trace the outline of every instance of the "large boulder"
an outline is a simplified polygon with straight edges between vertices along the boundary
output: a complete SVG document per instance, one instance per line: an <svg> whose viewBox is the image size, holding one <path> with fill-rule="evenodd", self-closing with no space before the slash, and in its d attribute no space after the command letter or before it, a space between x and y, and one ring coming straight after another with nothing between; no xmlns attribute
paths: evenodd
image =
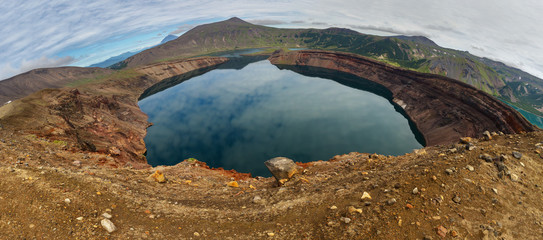
<svg viewBox="0 0 543 240"><path fill-rule="evenodd" d="M294 175L299 172L300 167L294 163L294 161L288 158L282 157L276 157L265 162L265 165L280 184L283 183L288 180Z"/></svg>

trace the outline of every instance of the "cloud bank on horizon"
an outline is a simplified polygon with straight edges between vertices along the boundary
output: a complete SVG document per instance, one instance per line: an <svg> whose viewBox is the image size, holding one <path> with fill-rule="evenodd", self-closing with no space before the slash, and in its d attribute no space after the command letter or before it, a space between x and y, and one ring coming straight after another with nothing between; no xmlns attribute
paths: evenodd
<svg viewBox="0 0 543 240"><path fill-rule="evenodd" d="M235 1L187 0L133 0L129 1L85 0L80 1L62 0L41 1L10 1L0 5L0 53L0 80L35 68L71 65L76 66L87 66L124 52L141 49L157 44L168 34L181 34L196 25L223 20L235 16L256 24L280 27L316 28L345 27L364 33L383 35L420 35L428 37L441 46L470 52L476 55L501 61L543 78L543 29L539 26L543 19L543 2L538 0L481 0L477 1L465 0L385 0L381 1L359 0L334 1L330 0L309 1L305 0L239 0Z"/></svg>

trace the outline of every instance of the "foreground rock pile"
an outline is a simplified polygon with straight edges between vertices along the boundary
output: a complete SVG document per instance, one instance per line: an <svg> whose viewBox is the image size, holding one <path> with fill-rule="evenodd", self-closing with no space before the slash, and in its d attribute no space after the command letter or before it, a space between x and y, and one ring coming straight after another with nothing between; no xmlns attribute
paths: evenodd
<svg viewBox="0 0 543 240"><path fill-rule="evenodd" d="M298 165L304 168L280 186L275 178L250 178L246 175L224 170L211 170L205 164L192 159L170 167L149 168L137 170L129 167L113 168L100 162L107 154L73 152L65 150L62 144L30 136L9 135L8 131L0 131L0 231L3 237L11 239L251 239L537 239L543 236L543 168L542 147L543 133L537 132L515 135L491 135L491 140L462 138L457 144L420 149L406 155L395 157L362 153L352 153L335 157L329 160Z"/></svg>

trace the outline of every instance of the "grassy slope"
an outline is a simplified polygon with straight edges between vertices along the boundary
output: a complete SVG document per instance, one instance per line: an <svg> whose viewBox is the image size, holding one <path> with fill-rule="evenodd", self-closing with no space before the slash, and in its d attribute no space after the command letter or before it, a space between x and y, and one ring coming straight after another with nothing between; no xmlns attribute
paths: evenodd
<svg viewBox="0 0 543 240"><path fill-rule="evenodd" d="M474 56L466 52L441 47L424 37L408 37L404 36L384 37L363 34L347 29L333 28L321 30L315 29L280 29L251 24L237 18L233 18L225 21L198 26L180 37L167 43L142 52L114 66L117 69L138 66L150 63L207 54L215 52L239 49L268 47L275 48L303 47L308 48L349 52L358 54L379 60L389 64L423 72L444 75L470 84L488 93L498 97L530 112L542 115L536 108L543 108L543 80L537 78L519 70L491 60ZM503 89L511 90L504 95ZM523 83L525 87L518 87L519 83Z"/></svg>

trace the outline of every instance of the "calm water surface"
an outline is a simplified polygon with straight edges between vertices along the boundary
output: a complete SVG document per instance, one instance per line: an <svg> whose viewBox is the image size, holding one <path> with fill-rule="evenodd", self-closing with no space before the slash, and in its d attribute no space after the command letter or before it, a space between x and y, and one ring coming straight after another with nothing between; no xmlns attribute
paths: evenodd
<svg viewBox="0 0 543 240"><path fill-rule="evenodd" d="M149 128L145 140L148 151L147 158L151 165L174 165L188 158L196 158L211 166L251 173L255 176L270 176L263 162L273 157L282 156L303 162L328 159L336 155L355 151L391 155L400 155L422 147L412 130L407 119L385 98L386 91L366 80L363 84L354 83L355 77L325 71L321 73L306 69L298 71L311 76L306 76L291 70L280 69L267 61L256 58L238 58L238 60L215 69L198 72L164 81L139 102L141 109L149 115L149 121L155 124Z"/></svg>

